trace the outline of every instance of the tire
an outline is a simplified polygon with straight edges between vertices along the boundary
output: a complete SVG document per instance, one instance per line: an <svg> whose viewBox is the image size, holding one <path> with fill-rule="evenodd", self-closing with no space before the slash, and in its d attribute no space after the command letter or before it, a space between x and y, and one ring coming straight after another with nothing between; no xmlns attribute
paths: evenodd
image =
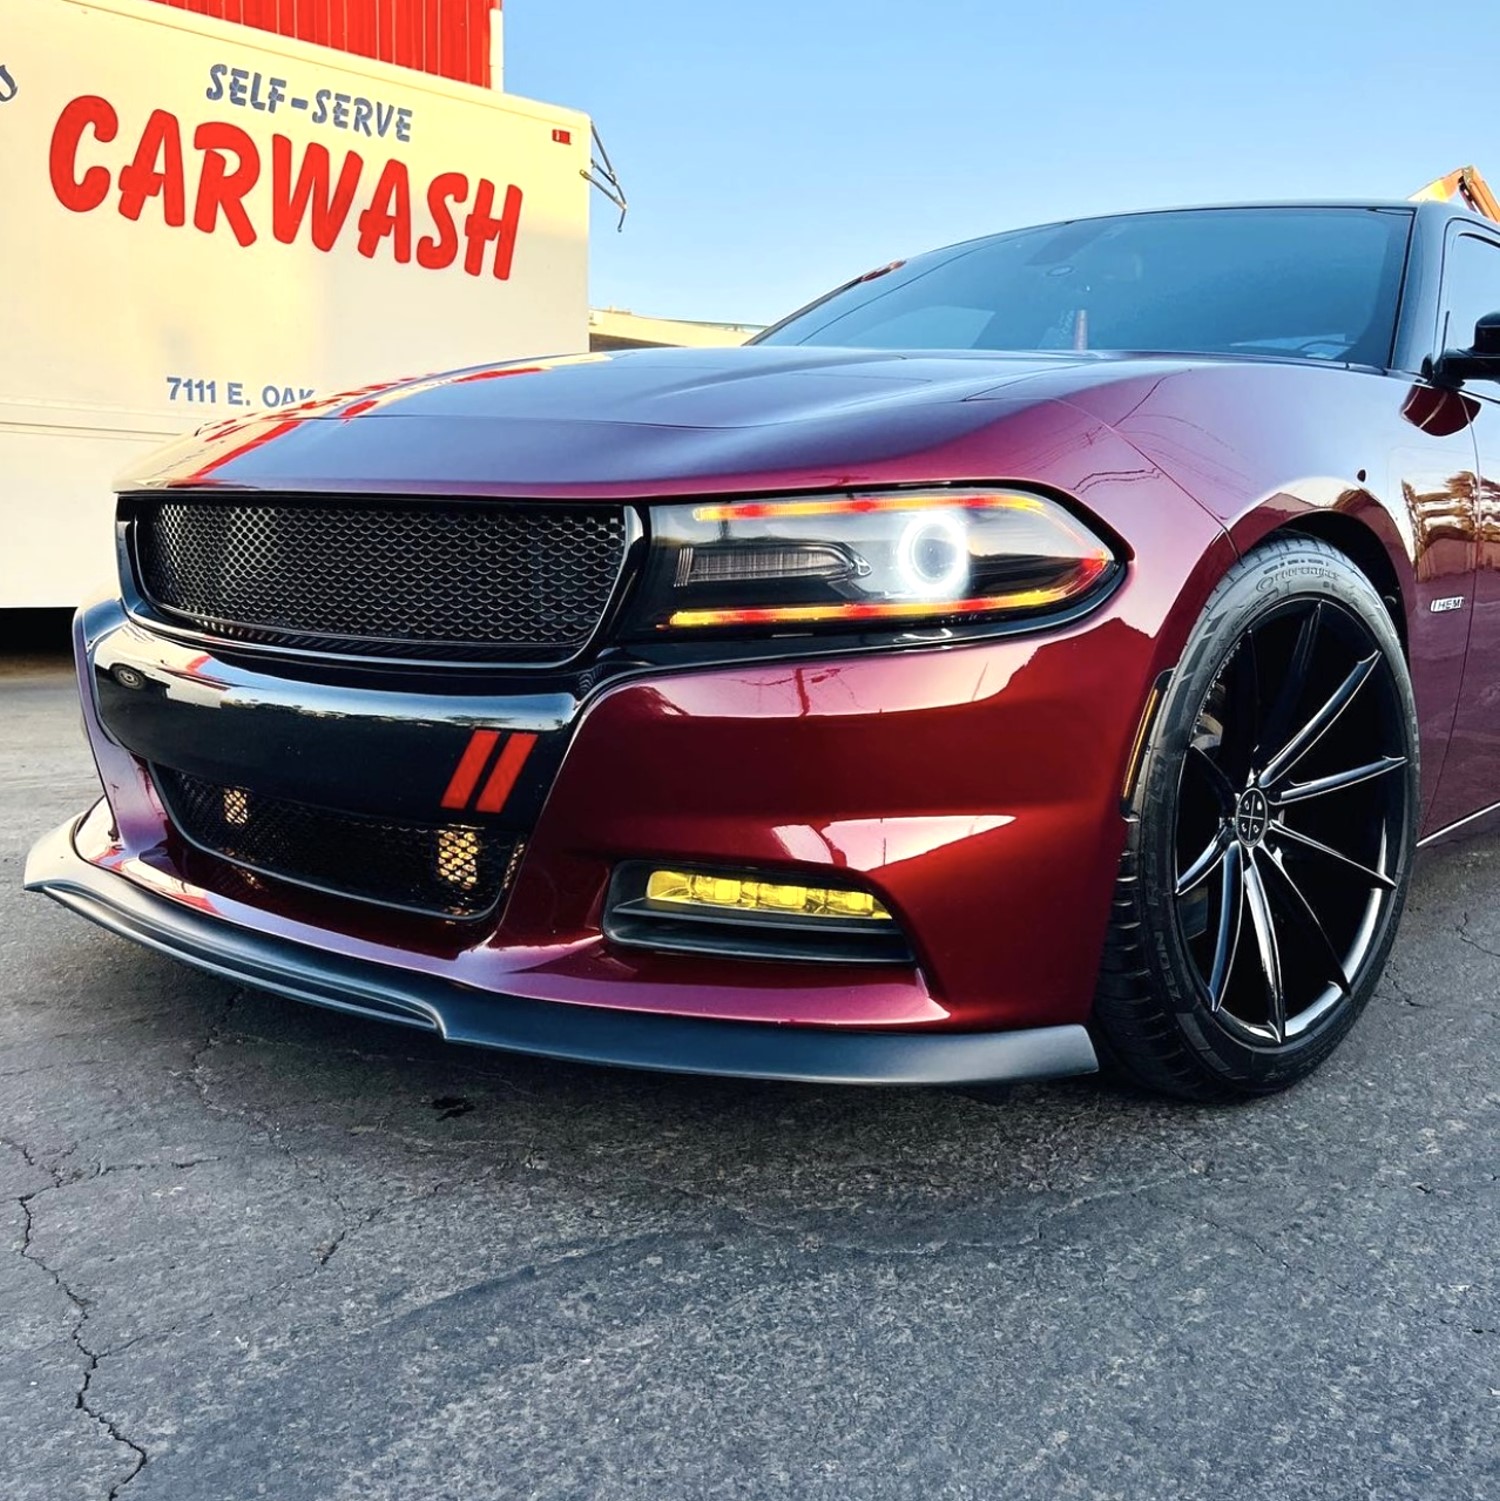
<svg viewBox="0 0 1500 1501"><path fill-rule="evenodd" d="M1093 1031L1103 1060L1141 1086L1192 1101L1262 1096L1290 1086L1319 1067L1353 1026L1380 978L1404 905L1416 841L1419 742L1409 674L1391 615L1373 586L1345 555L1316 539L1274 538L1236 563L1215 589L1161 695L1141 758L1094 1009Z"/></svg>

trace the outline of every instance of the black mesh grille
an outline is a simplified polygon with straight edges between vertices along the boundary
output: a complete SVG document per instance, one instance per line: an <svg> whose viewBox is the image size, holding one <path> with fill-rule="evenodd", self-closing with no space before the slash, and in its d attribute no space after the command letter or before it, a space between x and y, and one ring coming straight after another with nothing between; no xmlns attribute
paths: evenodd
<svg viewBox="0 0 1500 1501"><path fill-rule="evenodd" d="M471 826L404 823L321 808L221 785L160 767L153 771L170 816L187 840L242 867L339 895L444 917L476 917L492 911L507 887L519 849L516 839Z"/></svg>
<svg viewBox="0 0 1500 1501"><path fill-rule="evenodd" d="M621 567L627 536L622 508L441 503L236 503L194 499L145 502L137 512L136 547L141 589L156 607L216 636L322 651L426 659L562 661L584 647L601 621Z"/></svg>

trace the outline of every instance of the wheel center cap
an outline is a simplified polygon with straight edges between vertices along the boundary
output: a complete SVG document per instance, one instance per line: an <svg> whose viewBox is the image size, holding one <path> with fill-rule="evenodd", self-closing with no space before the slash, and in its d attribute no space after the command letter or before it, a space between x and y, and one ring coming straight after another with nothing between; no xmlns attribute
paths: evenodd
<svg viewBox="0 0 1500 1501"><path fill-rule="evenodd" d="M1235 831L1239 839L1247 845L1254 845L1260 842L1265 833L1270 820L1269 802L1264 792L1253 787L1240 794L1233 819Z"/></svg>

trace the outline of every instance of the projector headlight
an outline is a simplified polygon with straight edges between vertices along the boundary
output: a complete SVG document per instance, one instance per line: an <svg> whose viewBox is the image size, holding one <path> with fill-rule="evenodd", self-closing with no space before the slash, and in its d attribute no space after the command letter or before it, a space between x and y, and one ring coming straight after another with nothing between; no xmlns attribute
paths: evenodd
<svg viewBox="0 0 1500 1501"><path fill-rule="evenodd" d="M636 632L701 632L716 629L783 629L949 623L1042 613L1067 608L1105 585L1121 566L1112 549L1062 506L1044 496L996 489L958 488L794 499L658 506L651 510L652 550L633 622Z"/></svg>

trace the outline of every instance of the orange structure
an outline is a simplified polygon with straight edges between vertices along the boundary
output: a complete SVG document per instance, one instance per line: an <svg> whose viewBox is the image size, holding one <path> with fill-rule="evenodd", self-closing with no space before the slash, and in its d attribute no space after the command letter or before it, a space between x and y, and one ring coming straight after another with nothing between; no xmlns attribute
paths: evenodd
<svg viewBox="0 0 1500 1501"><path fill-rule="evenodd" d="M182 9L479 86L499 88L498 61L500 26L500 0L159 0Z"/></svg>
<svg viewBox="0 0 1500 1501"><path fill-rule="evenodd" d="M1500 201L1475 167L1468 165L1434 181L1411 195L1412 201L1462 202L1474 212L1500 222Z"/></svg>

